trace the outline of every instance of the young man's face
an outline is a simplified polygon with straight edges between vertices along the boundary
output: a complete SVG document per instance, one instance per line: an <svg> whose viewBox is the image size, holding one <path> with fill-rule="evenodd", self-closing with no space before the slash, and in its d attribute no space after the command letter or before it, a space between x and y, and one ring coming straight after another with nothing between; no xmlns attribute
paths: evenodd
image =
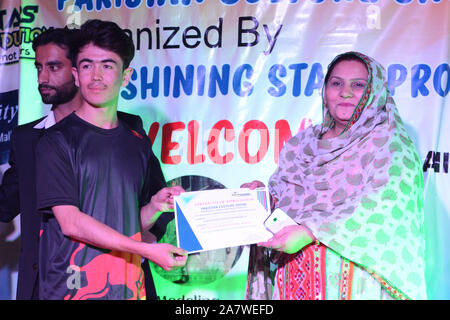
<svg viewBox="0 0 450 320"><path fill-rule="evenodd" d="M77 57L76 68L72 69L76 84L80 89L81 94L84 100L93 107L108 107L117 106L118 99L121 86L127 86L132 72L131 67L123 71L123 62L120 56L113 52L96 46L92 44L88 44L81 49Z"/></svg>
<svg viewBox="0 0 450 320"><path fill-rule="evenodd" d="M35 64L38 74L38 89L44 103L56 105L66 103L73 99L78 90L75 85L75 81L72 72L72 66L71 61L66 57L67 49L64 49L53 43L49 43L49 44L38 46L35 53Z"/></svg>

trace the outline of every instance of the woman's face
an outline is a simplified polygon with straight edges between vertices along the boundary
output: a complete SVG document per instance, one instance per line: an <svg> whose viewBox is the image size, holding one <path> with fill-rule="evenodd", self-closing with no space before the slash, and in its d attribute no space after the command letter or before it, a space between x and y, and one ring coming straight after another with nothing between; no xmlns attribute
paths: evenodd
<svg viewBox="0 0 450 320"><path fill-rule="evenodd" d="M366 67L362 62L355 60L344 60L337 63L332 70L325 88L324 102L329 110L331 115L335 121L336 129L343 130L352 115L354 110L362 96L368 79L368 71Z"/></svg>

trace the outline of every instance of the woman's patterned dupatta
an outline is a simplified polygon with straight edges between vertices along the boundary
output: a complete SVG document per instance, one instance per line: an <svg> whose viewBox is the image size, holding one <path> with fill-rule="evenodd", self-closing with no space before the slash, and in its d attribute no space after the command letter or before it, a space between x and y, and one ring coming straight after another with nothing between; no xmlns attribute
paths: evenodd
<svg viewBox="0 0 450 320"><path fill-rule="evenodd" d="M423 204L422 195L423 179L420 161L414 146L405 129L394 102L388 90L384 68L372 59L359 53L351 52L367 65L369 76L365 91L345 129L339 136L329 139L320 139L335 123L325 106L323 123L306 129L290 139L281 151L278 168L269 180L269 189L278 206L298 223L308 227L320 243L357 265L363 268L407 297L413 299L426 299L424 264ZM254 270L250 269L248 296L252 298L253 277ZM251 261L250 268L255 268L255 261Z"/></svg>

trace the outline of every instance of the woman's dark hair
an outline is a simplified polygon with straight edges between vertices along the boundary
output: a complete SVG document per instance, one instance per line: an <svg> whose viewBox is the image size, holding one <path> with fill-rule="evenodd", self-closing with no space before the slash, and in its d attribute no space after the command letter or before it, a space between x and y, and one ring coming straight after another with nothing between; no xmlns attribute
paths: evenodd
<svg viewBox="0 0 450 320"><path fill-rule="evenodd" d="M135 48L132 40L116 23L109 21L104 21L96 19L86 21L81 27L79 35L76 40L71 54L72 56L72 61L76 63L77 56L82 48L88 44L92 44L96 46L113 52L119 55L123 62L123 67L124 69L128 68L135 53Z"/></svg>
<svg viewBox="0 0 450 320"><path fill-rule="evenodd" d="M327 84L330 76L334 68L339 62L344 61L358 61L362 63L367 68L366 64L363 59L362 59L356 54L352 52L348 52L338 56L332 61L328 67L328 70L325 77L324 81L325 85Z"/></svg>
<svg viewBox="0 0 450 320"><path fill-rule="evenodd" d="M70 29L66 27L64 28L52 28L45 31L33 39L32 47L35 52L39 46L47 45L51 43L57 45L61 48L67 50L66 57L71 60L70 50L71 46L77 35L79 30L75 29Z"/></svg>

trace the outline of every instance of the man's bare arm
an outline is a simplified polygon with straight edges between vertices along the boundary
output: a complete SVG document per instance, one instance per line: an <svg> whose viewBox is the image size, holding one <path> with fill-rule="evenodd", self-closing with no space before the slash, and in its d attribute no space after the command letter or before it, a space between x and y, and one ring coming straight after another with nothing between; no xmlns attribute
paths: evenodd
<svg viewBox="0 0 450 320"><path fill-rule="evenodd" d="M84 213L79 210L76 206L66 205L54 206L52 210L59 224L64 235L73 239L101 248L132 253L146 258L159 265L167 271L175 267L183 266L186 260L186 251L168 244L149 244L138 241L124 235Z"/></svg>

